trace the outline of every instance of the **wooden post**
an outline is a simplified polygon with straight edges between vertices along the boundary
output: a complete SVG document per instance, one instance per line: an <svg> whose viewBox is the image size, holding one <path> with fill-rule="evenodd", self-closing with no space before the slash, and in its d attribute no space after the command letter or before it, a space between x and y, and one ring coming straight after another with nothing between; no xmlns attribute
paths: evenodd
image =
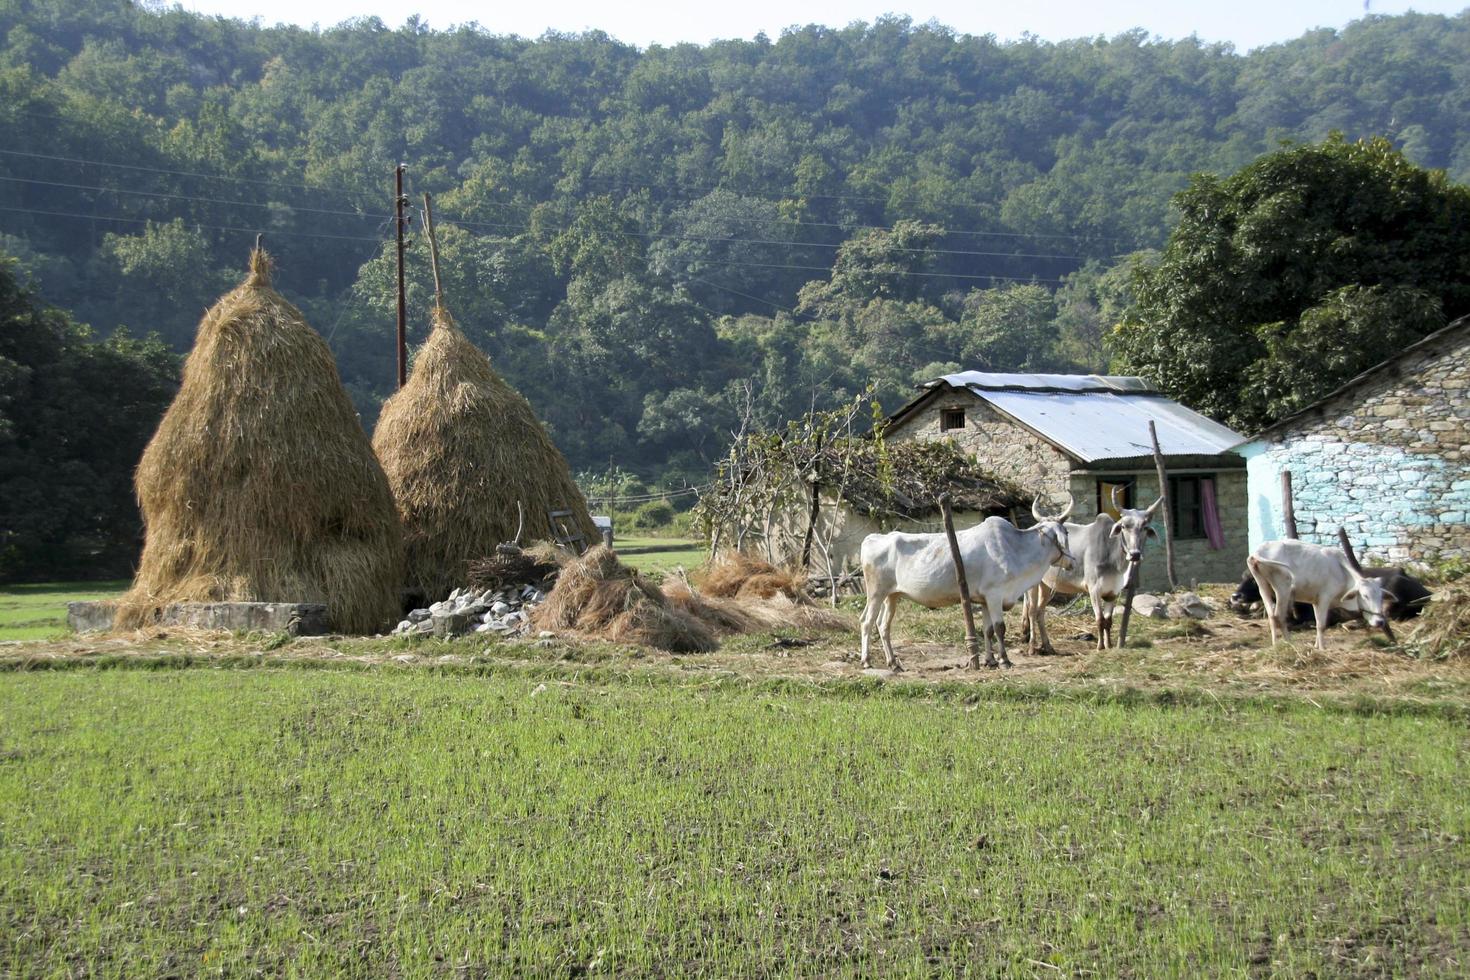
<svg viewBox="0 0 1470 980"><path fill-rule="evenodd" d="M804 571L809 568L815 529L820 513L820 485L814 479L811 484L811 496L808 522L803 544L801 560L801 566Z"/></svg>
<svg viewBox="0 0 1470 980"><path fill-rule="evenodd" d="M1137 591L1140 562L1130 562L1123 597L1123 609L1117 644L1119 648L1125 647L1131 614L1131 605Z"/></svg>
<svg viewBox="0 0 1470 980"><path fill-rule="evenodd" d="M395 213L397 327L396 340L397 362L397 386L401 389L406 382L407 373L406 360L406 308L404 262L404 208L406 201L403 191L403 181L406 165L400 162L395 171Z"/></svg>
<svg viewBox="0 0 1470 980"><path fill-rule="evenodd" d="M1299 535L1295 516L1291 473L1288 469L1280 473L1283 514L1284 530L1285 537L1289 539L1298 539Z"/></svg>
<svg viewBox="0 0 1470 980"><path fill-rule="evenodd" d="M432 271L435 289L435 309L443 309L442 290L437 244L434 231L430 196L426 191L423 195L425 231L429 241Z"/></svg>
<svg viewBox="0 0 1470 980"><path fill-rule="evenodd" d="M973 669L979 669L979 638L975 627L973 611L967 579L953 524L950 497L948 493L943 493L938 498L942 519L952 558L956 569L961 603L965 621L965 641L968 654L968 666Z"/></svg>
<svg viewBox="0 0 1470 980"><path fill-rule="evenodd" d="M1167 580L1171 591L1176 591L1178 587L1176 579L1175 569L1172 516L1172 507L1168 488L1166 468L1158 439L1154 420L1150 419L1148 425L1152 446L1153 457L1160 489L1160 494L1163 499L1164 535Z"/></svg>

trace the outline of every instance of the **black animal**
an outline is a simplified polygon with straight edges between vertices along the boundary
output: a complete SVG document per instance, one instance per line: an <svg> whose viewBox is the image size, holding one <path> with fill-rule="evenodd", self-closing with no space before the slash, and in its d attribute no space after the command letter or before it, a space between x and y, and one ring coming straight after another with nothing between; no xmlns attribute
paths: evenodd
<svg viewBox="0 0 1470 980"><path fill-rule="evenodd" d="M1391 620L1406 621L1419 615L1432 595L1422 582L1400 568L1386 567L1382 568L1364 568L1364 575L1381 580L1388 594L1385 604L1385 611ZM1232 609L1243 613L1252 611L1253 607L1262 601L1259 586L1248 572L1228 601ZM1313 625L1315 621L1313 608L1310 603L1294 602L1287 620L1292 627ZM1332 610L1330 624L1340 623L1345 617L1340 610ZM1391 629L1385 624L1385 633L1392 639Z"/></svg>

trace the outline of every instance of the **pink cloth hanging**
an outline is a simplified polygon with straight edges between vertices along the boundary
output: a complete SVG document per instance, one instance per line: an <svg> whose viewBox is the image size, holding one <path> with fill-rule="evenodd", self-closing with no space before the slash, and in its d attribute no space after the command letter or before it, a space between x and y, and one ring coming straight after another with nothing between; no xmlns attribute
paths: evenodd
<svg viewBox="0 0 1470 980"><path fill-rule="evenodd" d="M1225 543L1216 500L1215 483L1214 478L1200 478L1200 489L1204 528L1209 545L1212 550L1224 549Z"/></svg>

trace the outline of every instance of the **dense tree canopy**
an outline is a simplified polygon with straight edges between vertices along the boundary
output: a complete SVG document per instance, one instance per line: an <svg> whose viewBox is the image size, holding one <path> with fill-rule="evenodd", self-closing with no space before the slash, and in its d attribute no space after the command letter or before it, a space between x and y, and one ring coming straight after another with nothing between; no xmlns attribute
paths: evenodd
<svg viewBox="0 0 1470 980"><path fill-rule="evenodd" d="M1201 174L1175 199L1182 217L1156 265L1141 268L1135 279L1136 300L1113 339L1125 367L1149 375L1193 406L1250 430L1305 406L1399 349L1470 310L1470 190L1414 165L1382 138L1350 143L1336 136L1321 144L1288 148L1266 156L1225 180Z"/></svg>
<svg viewBox="0 0 1470 980"><path fill-rule="evenodd" d="M646 477L703 479L748 409L768 423L843 403L871 387L890 409L922 378L957 368L1106 370L1110 329L1138 301L1118 353L1192 402L1241 424L1291 408L1332 372L1351 371L1389 321L1412 337L1461 306L1439 286L1455 241L1453 222L1422 238L1434 269L1405 272L1417 252L1373 252L1384 222L1425 220L1429 198L1462 193L1470 160L1470 15L1374 17L1245 54L1197 39L1157 41L1138 30L1110 38L1005 43L893 17L837 29L809 25L772 37L637 49L598 32L520 39L469 26L434 31L416 18L395 29L366 17L320 31L251 24L130 0L0 0L0 244L46 299L99 331L158 332L176 352L188 349L200 312L232 279L257 231L278 257L277 283L327 339L367 427L394 381L391 215L392 168L407 162L411 199L434 194L450 303L464 329L536 408L577 469L620 466ZM1391 171L1390 195L1362 205L1364 233L1344 236L1330 218L1355 202L1289 190L1312 185L1309 161L1358 154L1367 175ZM419 222L409 231L411 342L425 337L430 284ZM1239 208L1228 233L1206 228L1233 194L1234 181L1286 189ZM1235 172L1290 138L1313 146L1337 130L1342 142L1265 163L1230 181L1190 175ZM1330 337L1354 337L1320 377L1293 367ZM1148 349L1166 339L1134 328L1177 311L1182 356ZM1230 268L1253 281L1245 298L1211 291L1209 275ZM1286 258L1297 245L1280 228L1309 223L1312 272Z"/></svg>
<svg viewBox="0 0 1470 980"><path fill-rule="evenodd" d="M177 386L178 359L156 337L140 342L121 329L102 342L61 312L40 303L16 279L13 260L0 255L0 578L40 574L128 574L142 527L132 491L132 470Z"/></svg>

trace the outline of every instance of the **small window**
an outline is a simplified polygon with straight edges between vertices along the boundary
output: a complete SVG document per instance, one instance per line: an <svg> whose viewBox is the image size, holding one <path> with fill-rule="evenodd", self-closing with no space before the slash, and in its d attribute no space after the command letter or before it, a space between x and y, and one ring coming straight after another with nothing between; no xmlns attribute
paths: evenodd
<svg viewBox="0 0 1470 980"><path fill-rule="evenodd" d="M940 428L941 432L965 428L965 409L946 409L941 411Z"/></svg>
<svg viewBox="0 0 1470 980"><path fill-rule="evenodd" d="M1169 478L1171 517L1175 539L1201 539L1206 537L1202 488L1202 480L1208 478L1199 476L1182 476Z"/></svg>
<svg viewBox="0 0 1470 980"><path fill-rule="evenodd" d="M1097 482L1097 514L1107 514L1117 520L1121 515L1114 503L1113 492L1116 487L1123 508L1135 508L1134 488L1135 482L1133 478L1124 476L1102 477Z"/></svg>

